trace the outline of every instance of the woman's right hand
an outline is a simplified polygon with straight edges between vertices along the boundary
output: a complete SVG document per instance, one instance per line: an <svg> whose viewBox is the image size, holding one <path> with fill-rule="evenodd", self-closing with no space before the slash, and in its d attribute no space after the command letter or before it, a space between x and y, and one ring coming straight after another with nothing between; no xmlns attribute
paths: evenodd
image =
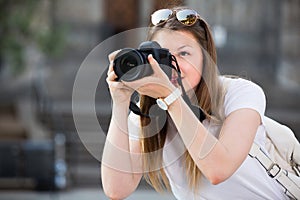
<svg viewBox="0 0 300 200"><path fill-rule="evenodd" d="M127 86L122 82L120 81L116 81L117 76L114 71L113 68L113 62L115 57L120 50L112 52L109 56L108 56L110 64L109 63L109 68L107 74L106 82L108 83L108 88L109 86L111 96L114 104L119 105L123 105L124 103L129 104L132 93L133 95L134 90L131 88Z"/></svg>

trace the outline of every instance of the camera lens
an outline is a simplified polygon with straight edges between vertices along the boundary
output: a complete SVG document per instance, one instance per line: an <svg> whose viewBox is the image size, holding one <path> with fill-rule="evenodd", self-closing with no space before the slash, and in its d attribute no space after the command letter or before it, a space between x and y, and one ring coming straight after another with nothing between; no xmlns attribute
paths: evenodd
<svg viewBox="0 0 300 200"><path fill-rule="evenodd" d="M143 57L137 50L133 49L124 49L118 53L114 62L114 70L119 79L126 81L131 81L139 79L143 70L143 65L145 62Z"/></svg>
<svg viewBox="0 0 300 200"><path fill-rule="evenodd" d="M127 54L125 58L125 56L120 59L120 62L121 70L124 74L129 72L130 73L134 73L135 69L135 66L136 68L139 64L139 61L136 55L137 54L128 53L128 56Z"/></svg>

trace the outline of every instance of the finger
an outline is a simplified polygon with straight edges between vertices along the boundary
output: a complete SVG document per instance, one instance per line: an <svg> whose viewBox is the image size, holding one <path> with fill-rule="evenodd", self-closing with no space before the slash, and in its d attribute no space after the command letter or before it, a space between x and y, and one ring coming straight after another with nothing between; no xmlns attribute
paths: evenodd
<svg viewBox="0 0 300 200"><path fill-rule="evenodd" d="M128 92L132 92L135 91L131 89L133 88L130 88L125 85L121 82L110 82L108 83L109 89L110 91L120 93L127 91Z"/></svg>
<svg viewBox="0 0 300 200"><path fill-rule="evenodd" d="M108 77L110 73L114 71L113 68L113 63L110 63L108 67L107 75Z"/></svg>
<svg viewBox="0 0 300 200"><path fill-rule="evenodd" d="M124 88L124 84L123 84L120 82L108 81L108 84L109 88L118 89Z"/></svg>
<svg viewBox="0 0 300 200"><path fill-rule="evenodd" d="M154 76L158 77L159 79L158 81L162 83L165 83L166 85L170 85L169 84L170 79L166 73L162 68L159 63L155 59L151 53L148 57L148 60L154 72ZM170 67L171 70L171 66L167 66Z"/></svg>
<svg viewBox="0 0 300 200"><path fill-rule="evenodd" d="M112 62L117 54L122 50L117 50L115 51L111 53L110 53L108 57L110 62Z"/></svg>
<svg viewBox="0 0 300 200"><path fill-rule="evenodd" d="M111 72L113 71L113 65L114 63L113 62L116 56L121 50L116 50L118 51L115 51L109 54L108 57L110 63L109 64L109 69L108 67L107 75Z"/></svg>
<svg viewBox="0 0 300 200"><path fill-rule="evenodd" d="M125 81L121 80L122 83L133 90L137 90L140 86L144 84L143 82L143 78L141 79L130 82Z"/></svg>
<svg viewBox="0 0 300 200"><path fill-rule="evenodd" d="M108 73L107 78L106 80L109 81L115 81L117 78L117 76L113 70L112 72Z"/></svg>
<svg viewBox="0 0 300 200"><path fill-rule="evenodd" d="M161 71L161 69L158 63L154 58L152 54L149 54L148 56L148 60L150 64L155 72L160 71Z"/></svg>

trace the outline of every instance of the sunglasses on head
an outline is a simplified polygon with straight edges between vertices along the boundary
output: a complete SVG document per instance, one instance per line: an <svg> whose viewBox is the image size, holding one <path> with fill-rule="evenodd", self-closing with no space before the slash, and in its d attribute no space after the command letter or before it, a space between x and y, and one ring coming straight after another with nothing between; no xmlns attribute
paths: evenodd
<svg viewBox="0 0 300 200"><path fill-rule="evenodd" d="M194 10L190 9L174 10L168 9L162 9L155 11L151 16L151 21L154 26L163 24L164 23L174 14L175 14L177 20L184 25L189 26L191 26L195 24L198 19L200 19L200 15Z"/></svg>

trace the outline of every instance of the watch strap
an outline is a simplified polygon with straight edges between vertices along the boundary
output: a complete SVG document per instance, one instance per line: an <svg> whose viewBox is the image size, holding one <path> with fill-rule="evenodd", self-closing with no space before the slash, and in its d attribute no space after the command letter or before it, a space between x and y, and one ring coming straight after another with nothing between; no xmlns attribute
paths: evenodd
<svg viewBox="0 0 300 200"><path fill-rule="evenodd" d="M164 99L165 102L168 106L172 104L176 99L180 97L182 93L181 92L180 88L176 88L176 90L175 90L168 96Z"/></svg>

